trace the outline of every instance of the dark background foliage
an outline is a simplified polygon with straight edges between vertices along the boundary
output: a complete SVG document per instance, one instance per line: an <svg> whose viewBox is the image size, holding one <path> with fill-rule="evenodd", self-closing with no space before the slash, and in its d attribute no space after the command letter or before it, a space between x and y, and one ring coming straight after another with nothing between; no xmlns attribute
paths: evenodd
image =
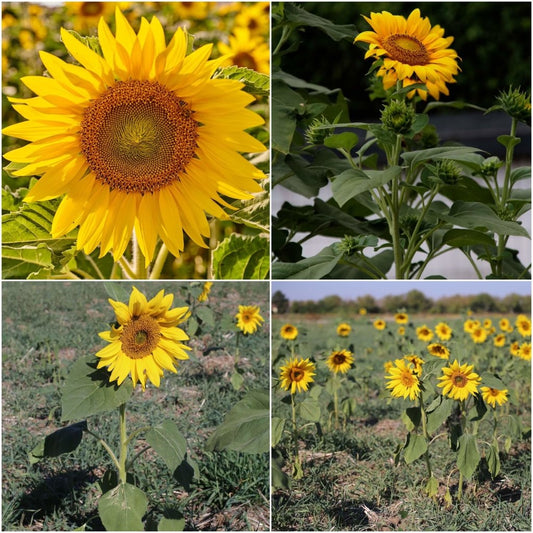
<svg viewBox="0 0 533 533"><path fill-rule="evenodd" d="M456 84L449 85L450 97L443 96L442 100L459 100L485 107L493 106L495 96L510 85L526 89L530 87L531 69L531 4L527 2L459 2L307 2L302 6L309 12L331 20L338 24L355 24L359 31L372 30L361 15L369 16L371 12L389 11L393 14L407 17L414 8L420 8L422 16L429 17L432 26L439 24L445 31L444 37L454 36L452 46L461 58L459 75ZM306 27L305 34L299 33L296 38L300 41L298 53L289 54L283 58L282 68L287 71L310 82L324 85L332 89L339 87L350 100L352 116L362 120L377 116L380 102L369 102L366 92L369 80L365 76L372 62L364 59L363 49L346 41L335 43L325 34L316 29Z"/></svg>

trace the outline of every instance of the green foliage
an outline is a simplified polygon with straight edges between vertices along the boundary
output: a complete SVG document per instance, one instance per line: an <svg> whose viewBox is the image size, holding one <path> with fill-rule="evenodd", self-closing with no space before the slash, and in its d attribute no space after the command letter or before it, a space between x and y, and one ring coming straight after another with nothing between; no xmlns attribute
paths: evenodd
<svg viewBox="0 0 533 533"><path fill-rule="evenodd" d="M147 509L148 501L144 493L138 488L128 483L123 483L103 495L98 502L98 511L103 524L108 531L137 531L144 530L144 525L142 519Z"/></svg>

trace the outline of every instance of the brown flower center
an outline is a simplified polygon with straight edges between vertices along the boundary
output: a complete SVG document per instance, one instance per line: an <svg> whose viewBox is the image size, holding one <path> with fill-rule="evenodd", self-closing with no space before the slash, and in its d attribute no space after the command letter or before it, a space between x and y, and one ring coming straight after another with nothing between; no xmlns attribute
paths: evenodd
<svg viewBox="0 0 533 533"><path fill-rule="evenodd" d="M151 354L158 343L161 336L160 331L160 327L157 321L152 317L148 315L142 315L125 324L120 338L122 345L122 349L125 355L131 359L139 359Z"/></svg>
<svg viewBox="0 0 533 533"><path fill-rule="evenodd" d="M387 37L383 43L383 46L392 58L405 64L412 65L426 65L429 61L429 54L423 43L413 36L405 34L394 34Z"/></svg>
<svg viewBox="0 0 533 533"><path fill-rule="evenodd" d="M408 373L407 371L402 373L401 377L401 381L402 385L406 387L410 387L414 385L416 381L415 382L415 378L409 371Z"/></svg>
<svg viewBox="0 0 533 533"><path fill-rule="evenodd" d="M97 16L103 13L103 9L104 7L103 2L83 2L80 8L80 13L84 16Z"/></svg>
<svg viewBox="0 0 533 533"><path fill-rule="evenodd" d="M302 380L305 374L303 370L299 368L292 368L290 374L290 378L292 382L298 382Z"/></svg>
<svg viewBox="0 0 533 533"><path fill-rule="evenodd" d="M457 374L452 377L452 381L455 386L460 388L464 387L467 384L468 380L463 374Z"/></svg>
<svg viewBox="0 0 533 533"><path fill-rule="evenodd" d="M238 52L232 59L233 63L239 67L246 68L254 70L257 70L257 64L254 57L250 53L246 52Z"/></svg>
<svg viewBox="0 0 533 533"><path fill-rule="evenodd" d="M195 154L198 124L193 118L193 112L188 104L157 82L130 80L126 82L117 82L98 98L85 110L81 124L81 149L96 178L110 187L125 192L147 193L159 190L178 180Z"/></svg>
<svg viewBox="0 0 533 533"><path fill-rule="evenodd" d="M336 353L333 358L333 361L335 365L339 366L345 363L346 361L346 357L344 354L340 353Z"/></svg>

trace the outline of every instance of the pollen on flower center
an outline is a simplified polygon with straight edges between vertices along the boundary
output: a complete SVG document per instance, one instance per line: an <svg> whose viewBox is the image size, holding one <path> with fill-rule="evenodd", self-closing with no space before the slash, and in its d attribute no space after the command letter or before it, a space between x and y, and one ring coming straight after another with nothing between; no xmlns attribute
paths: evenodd
<svg viewBox="0 0 533 533"><path fill-rule="evenodd" d="M406 386L407 387L411 387L415 382L415 380L411 373L405 372L403 372L401 378L402 385Z"/></svg>
<svg viewBox="0 0 533 533"><path fill-rule="evenodd" d="M462 375L457 375L452 378L453 382L456 387L464 387L466 383L466 380L464 376Z"/></svg>
<svg viewBox="0 0 533 533"><path fill-rule="evenodd" d="M198 124L194 119L190 106L157 82L131 80L124 82L117 82L92 103L85 111L81 124L81 149L96 178L110 187L125 192L147 193L157 191L178 180L195 154Z"/></svg>
<svg viewBox="0 0 533 533"><path fill-rule="evenodd" d="M428 63L430 58L427 50L422 42L412 35L402 34L394 34L387 37L383 44L383 46L393 59L409 65L424 65Z"/></svg>
<svg viewBox="0 0 533 533"><path fill-rule="evenodd" d="M301 370L297 368L293 368L291 372L291 380L297 382L301 380L304 376L304 372Z"/></svg>
<svg viewBox="0 0 533 533"><path fill-rule="evenodd" d="M131 359L139 359L151 354L154 349L157 345L160 339L160 327L157 321L152 317L148 315L143 315L125 324L120 338L124 354Z"/></svg>

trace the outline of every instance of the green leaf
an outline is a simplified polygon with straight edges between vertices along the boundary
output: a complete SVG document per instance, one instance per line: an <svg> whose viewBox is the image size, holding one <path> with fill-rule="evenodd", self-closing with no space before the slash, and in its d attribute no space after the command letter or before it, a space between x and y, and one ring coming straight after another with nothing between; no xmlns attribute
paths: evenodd
<svg viewBox="0 0 533 533"><path fill-rule="evenodd" d="M53 268L52 253L45 245L32 246L28 244L18 248L4 245L2 247L2 271L4 278L25 278L32 274L38 274L44 271L47 273L46 278Z"/></svg>
<svg viewBox="0 0 533 533"><path fill-rule="evenodd" d="M428 445L426 440L423 436L412 433L409 433L408 435L406 444L404 448L404 458L406 463L410 464L423 455L428 449Z"/></svg>
<svg viewBox="0 0 533 533"><path fill-rule="evenodd" d="M268 239L261 236L244 236L237 234L233 234L221 242L213 252L212 256L214 277L218 279L267 279L270 266L270 248Z"/></svg>
<svg viewBox="0 0 533 533"><path fill-rule="evenodd" d="M179 430L176 424L171 420L166 420L156 426L151 428L146 434L146 441L163 460L172 473L179 467L186 458L187 448L187 444L185 439Z"/></svg>
<svg viewBox="0 0 533 533"><path fill-rule="evenodd" d="M439 485L437 479L432 475L428 481L426 485L425 490L429 497L433 497L437 495L438 491L438 487Z"/></svg>
<svg viewBox="0 0 533 533"><path fill-rule="evenodd" d="M127 303L129 302L130 294L124 283L119 283L108 281L104 281L103 284L105 290L110 298L116 301Z"/></svg>
<svg viewBox="0 0 533 533"><path fill-rule="evenodd" d="M289 489L290 483L289 478L282 469L283 465L283 457L277 450L273 449L272 451L271 472L271 480L273 488Z"/></svg>
<svg viewBox="0 0 533 533"><path fill-rule="evenodd" d="M333 196L337 202L341 207L354 197L362 193L384 185L390 181L400 176L401 171L401 167L397 166L393 166L381 171L375 171L369 170L364 172L356 169L350 169L344 172L332 179L332 188Z"/></svg>
<svg viewBox="0 0 533 533"><path fill-rule="evenodd" d="M218 69L214 76L216 78L236 80L244 84L243 90L248 93L260 96L268 96L269 94L270 79L268 75L257 72L251 69L235 66Z"/></svg>
<svg viewBox="0 0 533 533"><path fill-rule="evenodd" d="M186 523L184 518L180 519L171 519L163 517L160 521L158 525L158 531L183 531L185 527Z"/></svg>
<svg viewBox="0 0 533 533"><path fill-rule="evenodd" d="M240 390L244 382L244 379L242 375L238 372L234 372L231 377L230 379L233 389L237 391Z"/></svg>
<svg viewBox="0 0 533 533"><path fill-rule="evenodd" d="M55 457L64 453L68 453L75 450L81 442L83 435L83 431L87 429L87 423L84 421L60 429L47 436L38 443L29 454L29 458L30 464L34 464L46 457Z"/></svg>
<svg viewBox="0 0 533 533"><path fill-rule="evenodd" d="M480 149L466 146L444 146L442 147L431 148L403 153L401 157L409 166L414 167L429 160L452 159L459 163L463 162L468 163L475 162L480 163L484 158L475 152L480 152Z"/></svg>
<svg viewBox="0 0 533 533"><path fill-rule="evenodd" d="M343 149L349 152L352 148L356 146L358 142L358 137L355 133L349 132L342 132L342 133L330 135L324 141L324 146L335 149Z"/></svg>
<svg viewBox="0 0 533 533"><path fill-rule="evenodd" d="M308 397L299 404L299 413L302 418L309 421L314 422L318 422L320 419L320 404L314 398Z"/></svg>
<svg viewBox="0 0 533 533"><path fill-rule="evenodd" d="M503 390L508 389L502 380L498 377L491 374L487 374L481 373L481 385L484 386L499 390Z"/></svg>
<svg viewBox="0 0 533 533"><path fill-rule="evenodd" d="M467 202L457 201L452 206L448 215L439 212L439 217L446 221L461 227L472 229L484 228L499 235L511 235L529 237L527 230L516 222L507 221L500 219L490 207L478 202Z"/></svg>
<svg viewBox="0 0 533 533"><path fill-rule="evenodd" d="M443 237L442 243L454 247L459 248L478 245L495 246L495 242L493 238L485 233L474 230L453 229L446 232Z"/></svg>
<svg viewBox="0 0 533 533"><path fill-rule="evenodd" d="M202 323L210 327L215 328L215 319L214 314L212 309L206 306L202 306L195 309L195 313L198 319L200 319Z"/></svg>
<svg viewBox="0 0 533 533"><path fill-rule="evenodd" d="M499 454L499 446L497 438L495 437L492 444L490 446L486 457L487 465L489 471L493 479L499 474L501 468L501 464Z"/></svg>
<svg viewBox="0 0 533 533"><path fill-rule="evenodd" d="M272 441L271 444L272 447L276 446L280 441L282 437L285 423L285 419L277 417L272 417L271 424Z"/></svg>
<svg viewBox="0 0 533 533"><path fill-rule="evenodd" d="M144 526L142 518L146 512L148 504L148 500L143 491L128 483L121 483L115 488L109 491L102 496L98 503L98 512L103 524L107 531L140 531L144 530Z"/></svg>
<svg viewBox="0 0 533 533"><path fill-rule="evenodd" d="M129 399L133 391L131 379L127 378L120 386L109 382L110 373L104 368L96 370L97 358L93 355L78 359L72 366L63 386L61 403L62 409L62 422L77 419L84 419L95 414L112 410L118 407Z"/></svg>
<svg viewBox="0 0 533 533"><path fill-rule="evenodd" d="M305 101L298 93L279 80L273 80L272 85L272 95L271 99L272 111L271 123L272 135L272 149L288 155L296 128L297 120L297 113L298 109L303 109Z"/></svg>
<svg viewBox="0 0 533 533"><path fill-rule="evenodd" d="M427 414L427 430L429 435L430 435L437 431L440 427L446 420L451 414L453 409L454 404L453 400L440 396L441 400L439 405L433 410Z"/></svg>
<svg viewBox="0 0 533 533"><path fill-rule="evenodd" d="M341 259L342 254L335 245L330 245L313 257L302 260L295 263L284 263L278 262L272 264L272 275L273 279L320 279L329 274Z"/></svg>
<svg viewBox="0 0 533 533"><path fill-rule="evenodd" d="M209 438L204 449L208 451L227 449L247 453L261 453L268 452L269 446L270 403L268 391L260 389L248 392L244 398L235 404L215 431Z"/></svg>
<svg viewBox="0 0 533 533"><path fill-rule="evenodd" d="M477 445L477 440L475 436L470 434L462 434L458 440L458 448L457 465L460 471L466 479L470 479L477 467L481 458L479 452Z"/></svg>
<svg viewBox="0 0 533 533"><path fill-rule="evenodd" d="M414 429L420 425L421 419L421 411L420 407L409 407L402 413L401 417L404 424L407 430L411 432Z"/></svg>
<svg viewBox="0 0 533 533"><path fill-rule="evenodd" d="M257 229L266 233L269 231L270 219L270 195L268 191L264 191L255 195L253 199L245 201L237 201L232 205L238 209L229 213L230 218L233 222Z"/></svg>
<svg viewBox="0 0 533 533"><path fill-rule="evenodd" d="M526 179L530 179L531 177L531 167L527 166L528 167L519 167L512 170L510 175L511 183L513 184L521 180Z"/></svg>
<svg viewBox="0 0 533 533"><path fill-rule="evenodd" d="M497 137L497 141L501 144L507 149L511 148L515 146L521 142L520 138L509 135L502 135Z"/></svg>

